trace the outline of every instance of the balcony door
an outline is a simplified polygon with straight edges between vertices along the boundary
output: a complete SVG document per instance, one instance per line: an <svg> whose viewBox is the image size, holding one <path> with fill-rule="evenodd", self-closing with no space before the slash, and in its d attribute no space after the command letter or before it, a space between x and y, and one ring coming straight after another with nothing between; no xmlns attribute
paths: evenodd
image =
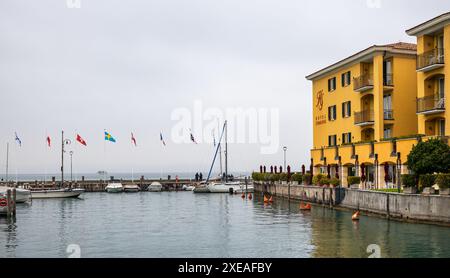
<svg viewBox="0 0 450 278"><path fill-rule="evenodd" d="M443 77L439 77L438 80L438 90L437 94L439 99L443 99L445 96L445 78Z"/></svg>
<svg viewBox="0 0 450 278"><path fill-rule="evenodd" d="M392 72L392 60L385 60L383 63L383 77L384 85L387 86L392 86L393 82L392 77L393 77Z"/></svg>
<svg viewBox="0 0 450 278"><path fill-rule="evenodd" d="M437 38L437 42L438 60L441 64L442 63L444 62L443 55L444 57L444 37L443 35L439 35Z"/></svg>
<svg viewBox="0 0 450 278"><path fill-rule="evenodd" d="M445 119L439 119L438 122L438 135L441 136L445 136Z"/></svg>

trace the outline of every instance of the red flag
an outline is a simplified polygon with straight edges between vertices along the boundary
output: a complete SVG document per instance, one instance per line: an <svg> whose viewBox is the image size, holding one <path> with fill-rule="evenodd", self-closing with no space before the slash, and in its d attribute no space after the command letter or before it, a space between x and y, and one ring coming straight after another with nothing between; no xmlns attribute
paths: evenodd
<svg viewBox="0 0 450 278"><path fill-rule="evenodd" d="M83 139L81 137L78 133L76 139L80 144L81 144L85 146L87 146L86 141Z"/></svg>
<svg viewBox="0 0 450 278"><path fill-rule="evenodd" d="M136 146L137 146L136 141L136 140L133 133L131 133L131 137L132 143Z"/></svg>
<svg viewBox="0 0 450 278"><path fill-rule="evenodd" d="M51 148L51 140L49 136L47 136L46 140L49 148L50 146Z"/></svg>

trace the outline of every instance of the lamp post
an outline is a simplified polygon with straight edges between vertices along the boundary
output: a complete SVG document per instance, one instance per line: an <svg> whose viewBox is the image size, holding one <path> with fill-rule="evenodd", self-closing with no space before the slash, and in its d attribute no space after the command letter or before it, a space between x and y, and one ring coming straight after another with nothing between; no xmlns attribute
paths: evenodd
<svg viewBox="0 0 450 278"><path fill-rule="evenodd" d="M73 151L71 151L69 152L70 156L70 161L71 165L70 168L71 172L70 177L72 183L73 181L73 174L72 176L73 172L73 166L72 168L73 162L72 158L73 156Z"/></svg>
<svg viewBox="0 0 450 278"><path fill-rule="evenodd" d="M286 155L287 147L285 146L283 147L284 155L284 167L282 168L286 169Z"/></svg>

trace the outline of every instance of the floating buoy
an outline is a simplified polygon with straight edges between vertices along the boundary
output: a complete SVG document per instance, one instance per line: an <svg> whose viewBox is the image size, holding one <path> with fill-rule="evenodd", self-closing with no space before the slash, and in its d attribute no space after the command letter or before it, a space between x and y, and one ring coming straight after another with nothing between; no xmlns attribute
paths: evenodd
<svg viewBox="0 0 450 278"><path fill-rule="evenodd" d="M352 220L354 221L358 221L359 219L360 212L358 211L356 211L352 216Z"/></svg>
<svg viewBox="0 0 450 278"><path fill-rule="evenodd" d="M251 200L252 198L252 194L250 193L248 193L248 199Z"/></svg>
<svg viewBox="0 0 450 278"><path fill-rule="evenodd" d="M264 203L269 203L269 198L267 198L264 194Z"/></svg>
<svg viewBox="0 0 450 278"><path fill-rule="evenodd" d="M269 200L270 203L273 203L273 197L271 196Z"/></svg>
<svg viewBox="0 0 450 278"><path fill-rule="evenodd" d="M311 210L311 204L307 204L301 203L299 208L301 209L299 210Z"/></svg>
<svg viewBox="0 0 450 278"><path fill-rule="evenodd" d="M245 193L242 193L241 198L244 199L245 197Z"/></svg>

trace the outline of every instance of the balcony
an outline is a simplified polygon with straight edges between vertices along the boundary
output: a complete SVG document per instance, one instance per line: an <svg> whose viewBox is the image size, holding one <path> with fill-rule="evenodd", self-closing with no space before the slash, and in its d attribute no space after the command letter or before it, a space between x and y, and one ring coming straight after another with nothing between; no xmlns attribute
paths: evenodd
<svg viewBox="0 0 450 278"><path fill-rule="evenodd" d="M384 120L394 120L393 114L393 110L389 110L385 109L383 112L384 118Z"/></svg>
<svg viewBox="0 0 450 278"><path fill-rule="evenodd" d="M444 49L440 48L436 48L436 49L431 50L417 56L417 71L420 72L427 72L444 66Z"/></svg>
<svg viewBox="0 0 450 278"><path fill-rule="evenodd" d="M372 110L365 110L358 112L354 112L354 124L358 126L363 126L372 125L374 122L374 111Z"/></svg>
<svg viewBox="0 0 450 278"><path fill-rule="evenodd" d="M444 97L440 97L437 95L430 95L432 96L427 96L422 98L418 98L416 103L417 105L417 114L425 114L423 115L440 113L444 111L445 111L445 99Z"/></svg>
<svg viewBox="0 0 450 278"><path fill-rule="evenodd" d="M383 82L384 90L392 90L394 88L393 75L391 74L384 74L383 77Z"/></svg>
<svg viewBox="0 0 450 278"><path fill-rule="evenodd" d="M373 89L373 76L369 74L365 74L358 77L356 77L353 79L354 85L354 91L358 92L362 92Z"/></svg>

